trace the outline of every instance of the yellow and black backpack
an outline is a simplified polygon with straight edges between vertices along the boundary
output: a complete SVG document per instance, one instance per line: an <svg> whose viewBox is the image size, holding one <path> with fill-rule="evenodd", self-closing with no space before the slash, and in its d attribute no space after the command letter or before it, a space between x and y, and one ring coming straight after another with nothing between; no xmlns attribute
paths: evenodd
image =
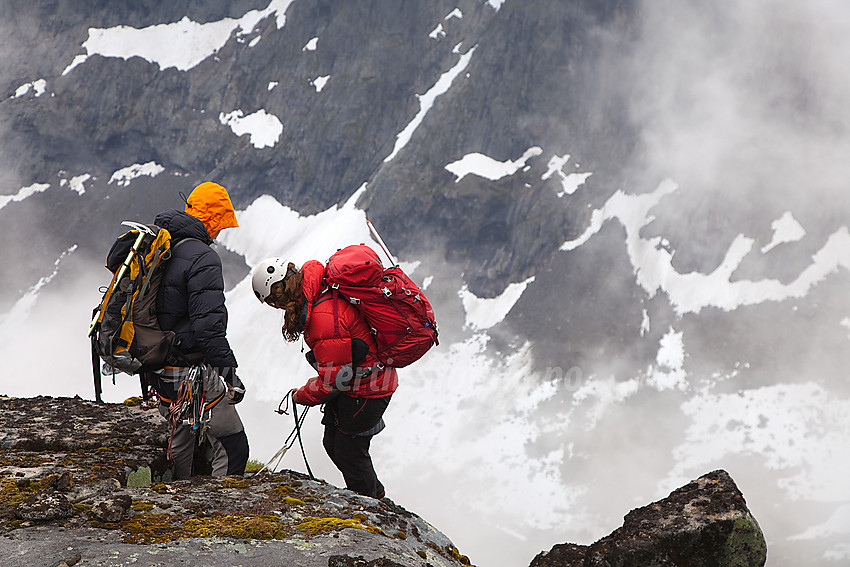
<svg viewBox="0 0 850 567"><path fill-rule="evenodd" d="M134 227L115 241L109 253L106 267L114 274L100 303L94 310L89 332L92 345L92 357L96 399L100 402L101 386L101 360L108 373L139 374L163 368L169 360L175 336L173 332L161 330L157 318L157 297L164 270L172 251L171 235L167 230L151 224L147 225L126 221L122 224Z"/></svg>

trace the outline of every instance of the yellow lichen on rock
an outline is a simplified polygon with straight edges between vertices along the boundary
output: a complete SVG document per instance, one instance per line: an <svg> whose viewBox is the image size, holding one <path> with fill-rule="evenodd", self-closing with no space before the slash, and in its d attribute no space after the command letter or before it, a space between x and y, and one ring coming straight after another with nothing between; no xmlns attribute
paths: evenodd
<svg viewBox="0 0 850 567"><path fill-rule="evenodd" d="M259 515L239 516L228 515L211 518L196 518L187 520L182 527L187 535L183 537L221 537L241 539L256 539L267 540L284 538L288 535L283 525L278 521L278 517L271 515Z"/></svg>
<svg viewBox="0 0 850 567"><path fill-rule="evenodd" d="M309 517L295 527L300 531L312 535L316 535L323 532L330 531L346 528L353 528L363 530L375 534L386 535L382 530L365 522L365 518L358 517L346 519L331 517Z"/></svg>

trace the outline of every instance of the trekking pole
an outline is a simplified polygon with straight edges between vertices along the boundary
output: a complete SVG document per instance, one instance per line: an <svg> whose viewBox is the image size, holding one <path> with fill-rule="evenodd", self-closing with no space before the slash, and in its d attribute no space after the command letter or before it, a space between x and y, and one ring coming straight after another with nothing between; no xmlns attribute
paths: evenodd
<svg viewBox="0 0 850 567"><path fill-rule="evenodd" d="M377 231L369 220L367 220L366 223L372 235L380 246L390 261L393 267L398 266L398 262L396 260L388 250L386 246Z"/></svg>

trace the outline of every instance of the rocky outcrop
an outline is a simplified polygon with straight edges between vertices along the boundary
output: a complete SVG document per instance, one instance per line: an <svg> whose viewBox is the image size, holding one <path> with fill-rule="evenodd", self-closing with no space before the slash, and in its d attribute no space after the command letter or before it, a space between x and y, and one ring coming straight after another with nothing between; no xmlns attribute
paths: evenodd
<svg viewBox="0 0 850 567"><path fill-rule="evenodd" d="M79 398L0 398L0 557L11 559L13 564L99 564L108 560L109 565L155 564L167 567L185 564L186 559L202 553L207 564L232 564L352 567L423 565L448 566L470 564L447 537L421 518L388 500L364 497L292 471L219 478L200 476L184 481L172 481L165 457L167 438L165 423L156 410L133 398L122 404L99 404ZM530 567L728 566L744 567L765 565L766 551L764 536L730 475L719 469L678 489L664 499L628 513L622 527L590 546L560 544L534 558Z"/></svg>
<svg viewBox="0 0 850 567"><path fill-rule="evenodd" d="M165 457L167 440L165 421L153 410L140 405L100 404L76 398L41 397L25 399L0 398L0 556L13 565L134 564L185 565L188 558L203 555L205 564L231 564L311 566L378 566L423 565L446 566L470 564L449 539L421 518L385 498L381 500L364 497L291 471L221 478L199 476L187 481L171 481Z"/></svg>
<svg viewBox="0 0 850 567"><path fill-rule="evenodd" d="M766 560L766 543L758 523L748 510L743 496L728 473L722 469L707 474L672 492L667 498L634 510L625 516L623 526L590 546L567 543L554 546L550 551L539 554L531 563L531 567L669 567L686 565L692 567L762 567Z"/></svg>

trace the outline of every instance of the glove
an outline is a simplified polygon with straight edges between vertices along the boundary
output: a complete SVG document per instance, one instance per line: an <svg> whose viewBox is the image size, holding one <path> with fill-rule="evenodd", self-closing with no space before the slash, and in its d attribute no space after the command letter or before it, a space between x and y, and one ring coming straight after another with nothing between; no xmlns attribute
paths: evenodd
<svg viewBox="0 0 850 567"><path fill-rule="evenodd" d="M223 369L221 375L228 389L227 393L228 403L232 405L237 404L243 400L245 392L245 387L241 379L237 376L235 367L230 367Z"/></svg>

